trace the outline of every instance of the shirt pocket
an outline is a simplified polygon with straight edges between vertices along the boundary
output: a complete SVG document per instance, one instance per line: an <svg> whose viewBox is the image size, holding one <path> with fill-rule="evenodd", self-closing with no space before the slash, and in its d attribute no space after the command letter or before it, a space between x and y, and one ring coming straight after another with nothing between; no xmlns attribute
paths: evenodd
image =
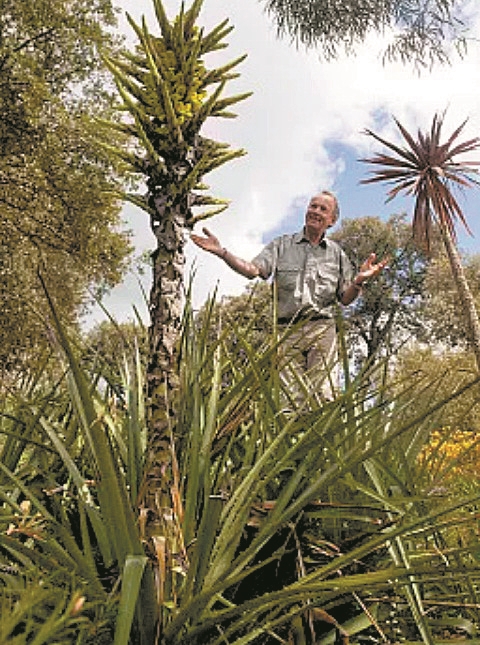
<svg viewBox="0 0 480 645"><path fill-rule="evenodd" d="M279 292L288 293L293 296L297 287L297 282L301 272L300 268L293 264L283 264L281 268L278 268L276 276L277 288Z"/></svg>
<svg viewBox="0 0 480 645"><path fill-rule="evenodd" d="M325 303L332 303L336 298L338 289L339 271L337 263L330 262L328 263L323 263L317 267L315 275L315 295Z"/></svg>

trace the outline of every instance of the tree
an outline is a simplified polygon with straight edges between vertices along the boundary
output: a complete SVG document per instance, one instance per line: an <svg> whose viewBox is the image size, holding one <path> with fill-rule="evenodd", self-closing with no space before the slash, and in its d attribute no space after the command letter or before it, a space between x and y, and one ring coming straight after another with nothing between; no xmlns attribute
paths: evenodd
<svg viewBox="0 0 480 645"><path fill-rule="evenodd" d="M211 345L218 344L218 329L223 328L222 343L225 351L229 356L233 364L243 364L246 359L245 349L239 337L248 337L252 351L257 352L269 341L273 330L274 317L273 312L273 297L272 286L264 281L255 281L247 284L243 293L237 296L225 296L218 302L207 301L200 309L195 318L195 325L200 329L205 328L207 319L209 323L208 328L210 333L209 340Z"/></svg>
<svg viewBox="0 0 480 645"><path fill-rule="evenodd" d="M462 14L455 0L430 0L426 2L403 0L392 2L381 0L357 0L347 3L342 0L260 0L265 5L266 11L272 15L280 35L289 37L298 44L319 48L327 59L336 57L341 49L350 53L373 32L391 32L392 40L385 50L386 59L400 59L403 63L412 60L418 66L424 66L428 63L445 62L449 60L449 46L453 40L461 50L464 46Z"/></svg>
<svg viewBox="0 0 480 645"><path fill-rule="evenodd" d="M425 278L425 287L426 305L423 317L428 337L432 340L451 347L465 350L468 346L469 333L468 328L468 322L465 317L458 291L453 278L447 256L443 253L434 258L429 264ZM476 308L480 308L480 257L476 255L462 255L462 263L467 281L475 301Z"/></svg>
<svg viewBox="0 0 480 645"><path fill-rule="evenodd" d="M356 363L360 364L381 354L385 355L394 353L405 340L408 335L421 336L423 331L422 316L422 307L424 300L424 281L428 263L427 256L413 244L410 227L405 223L405 216L393 215L386 222L377 217L367 217L342 221L341 227L331 236L339 242L355 266L359 266L369 253L375 252L378 258L389 258L389 265L374 281L366 284L362 291L362 296L346 310L345 314L350 342L349 346L356 358Z"/></svg>
<svg viewBox="0 0 480 645"><path fill-rule="evenodd" d="M124 269L130 249L128 234L120 231L120 202L114 191L115 182L124 174L115 157L98 147L98 127L94 122L95 117L110 114L113 99L107 90L105 67L100 59L100 48L119 48L109 29L116 19L110 0L74 0L68 3L60 3L49 0L18 2L7 0L0 8L0 106L2 113L0 128L0 259L2 310L0 363L10 374L17 368L30 365L49 345L44 319L45 305L37 274L40 270L65 320L76 321L91 287L99 292L118 282Z"/></svg>
<svg viewBox="0 0 480 645"><path fill-rule="evenodd" d="M414 390L422 393L423 402L419 402L417 407L412 400L402 413L409 419L415 418L426 400L434 403L442 400L447 401L455 391L461 390L463 384L475 376L475 361L471 353L459 351L458 348L445 350L440 353L433 348L414 342L407 346L398 354L394 370L392 374L394 381L402 386L407 382L412 386ZM442 413L432 423L433 428L445 427L457 428L477 436L480 430L480 413L478 384L475 387L458 397L453 397L442 409Z"/></svg>
<svg viewBox="0 0 480 645"><path fill-rule="evenodd" d="M373 177L363 180L363 183L382 182L394 183L393 188L389 192L389 199L393 199L399 192L414 195L414 214L412 222L414 237L419 245L429 252L433 225L437 224L443 241L468 326L469 337L480 371L480 324L473 297L468 285L455 239L455 225L458 220L468 229L468 225L453 192L454 188L472 187L477 182L475 176L477 163L459 161L457 156L476 150L480 147L480 138L475 138L459 143L457 139L465 125L460 125L444 143L440 143L443 116L435 115L429 133L418 132L417 140L396 120L397 125L406 143L404 148L384 139L371 131L366 132L394 153L393 155L380 153L364 161L380 166L373 173Z"/></svg>
<svg viewBox="0 0 480 645"><path fill-rule="evenodd" d="M232 29L226 20L206 34L195 25L204 0L195 0L188 10L182 9L173 23L169 22L161 0L154 1L160 36L151 35L145 22L140 26L128 18L139 39L137 50L109 62L125 108L131 119L113 125L121 132L131 135L136 142L130 150L119 153L136 173L146 178L148 191L145 196L129 195L132 201L148 212L152 230L156 239L156 248L153 253L153 282L150 295L150 311L151 317L147 390L150 439L146 491L146 506L159 521L161 506L171 502L168 486L161 483L171 481L167 466L170 462L170 428L175 415L174 402L178 379L178 338L181 326L184 288L184 254L185 232L192 229L197 221L214 215L226 207L224 202L200 191L207 189L201 180L207 173L230 160L244 154L244 150L230 150L229 145L204 137L199 133L209 116L232 117L229 107L250 94L222 97L226 83L237 75L231 72L244 58L243 56L217 69L207 69L203 61L206 54L225 47L224 39ZM214 205L214 210L194 214L193 208Z"/></svg>

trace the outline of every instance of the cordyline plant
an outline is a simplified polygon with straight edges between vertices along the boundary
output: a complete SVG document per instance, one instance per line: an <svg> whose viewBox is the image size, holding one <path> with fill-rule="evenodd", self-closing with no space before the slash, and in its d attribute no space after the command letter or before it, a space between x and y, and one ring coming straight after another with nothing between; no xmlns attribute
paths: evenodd
<svg viewBox="0 0 480 645"><path fill-rule="evenodd" d="M466 219L454 194L454 188L461 189L480 184L477 178L479 161L459 161L457 156L477 150L480 146L480 138L476 137L459 143L458 138L467 122L465 120L442 144L441 137L444 115L435 114L430 131L424 134L419 130L416 140L397 119L394 119L407 145L402 147L384 139L370 130L366 133L391 150L394 154L379 153L363 161L381 167L373 172L374 176L361 181L362 183L385 182L394 184L388 193L388 202L401 192L414 197L414 211L412 224L414 240L429 253L432 227L434 223L438 225L450 263L452 273L464 311L478 368L480 371L480 324L473 297L466 279L456 241L456 225L459 221L470 232Z"/></svg>
<svg viewBox="0 0 480 645"><path fill-rule="evenodd" d="M117 124L109 124L134 138L133 150L118 152L133 171L145 178L148 190L146 195L127 195L128 199L148 212L157 247L152 254L153 278L149 304L151 319L147 376L147 403L149 427L148 465L143 498L152 525L162 525L163 509L171 507L170 486L173 480L171 450L171 424L175 416L174 401L177 385L178 342L184 296L185 232L192 229L196 222L218 213L227 206L226 202L203 192L209 187L201 183L204 175L225 163L244 154L244 150L231 150L228 144L204 137L199 133L208 117L234 117L228 107L248 97L250 93L222 98L226 83L237 75L231 71L246 57L240 57L217 69L207 69L203 61L204 55L225 47L224 39L232 29L227 19L207 34L195 25L204 0L195 0L187 11L181 4L180 13L173 22L169 22L161 0L153 0L160 36L150 34L144 19L140 26L127 16L140 42L134 53L126 52L121 59L106 61L115 79L127 119ZM206 212L193 214L192 208L215 206Z"/></svg>

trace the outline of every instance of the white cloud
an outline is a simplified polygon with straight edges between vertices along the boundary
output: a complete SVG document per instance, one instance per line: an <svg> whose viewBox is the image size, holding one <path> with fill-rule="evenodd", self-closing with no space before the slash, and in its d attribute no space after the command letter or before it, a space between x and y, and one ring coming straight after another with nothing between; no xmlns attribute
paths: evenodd
<svg viewBox="0 0 480 645"><path fill-rule="evenodd" d="M205 0L199 22L210 28L228 16L235 29L228 38L229 46L213 59L206 58L207 65L222 64L246 52L249 58L238 68L242 76L231 84L230 93L254 90L254 96L237 106L238 118L234 120L219 120L208 126L208 134L248 151L248 155L225 166L206 178L214 194L231 200L230 209L205 223L231 251L250 260L261 248L264 236L281 222L293 201L300 195L307 196L322 187L330 187L344 168L343 161L330 158L324 144L336 140L356 148L360 156L371 150L373 142L362 134L367 127L390 137L397 131L390 116L398 117L408 128L428 128L434 113L448 108L445 129L446 134L469 116L467 134L477 135L480 117L480 45L470 42L468 55L462 60L457 57L451 66L438 67L419 76L411 67L381 63L382 39L375 35L351 58L325 63L316 52L306 52L276 38L274 27L257 0ZM187 246L188 263L196 262L195 305L199 305L218 283L221 293L239 293L245 285L245 280L234 274L219 260L200 251L190 242ZM117 0L118 4L139 20L143 12L152 30L156 26L151 0ZM147 217L141 213L135 216L142 226L135 226L139 247L144 248L152 243ZM480 12L476 2L465 2L465 9L475 18L474 33L480 32ZM170 17L174 16L180 5L176 0L166 0L164 4ZM131 312L129 292L125 297L126 311Z"/></svg>

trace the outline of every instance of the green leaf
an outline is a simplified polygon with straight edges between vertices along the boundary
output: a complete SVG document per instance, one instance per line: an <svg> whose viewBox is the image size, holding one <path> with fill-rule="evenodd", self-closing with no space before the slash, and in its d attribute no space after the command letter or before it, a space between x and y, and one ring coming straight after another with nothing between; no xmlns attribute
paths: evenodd
<svg viewBox="0 0 480 645"><path fill-rule="evenodd" d="M147 562L146 556L131 555L127 555L123 571L120 601L114 637L114 645L128 645L130 641L130 633L137 603L139 599L140 588L142 579Z"/></svg>

